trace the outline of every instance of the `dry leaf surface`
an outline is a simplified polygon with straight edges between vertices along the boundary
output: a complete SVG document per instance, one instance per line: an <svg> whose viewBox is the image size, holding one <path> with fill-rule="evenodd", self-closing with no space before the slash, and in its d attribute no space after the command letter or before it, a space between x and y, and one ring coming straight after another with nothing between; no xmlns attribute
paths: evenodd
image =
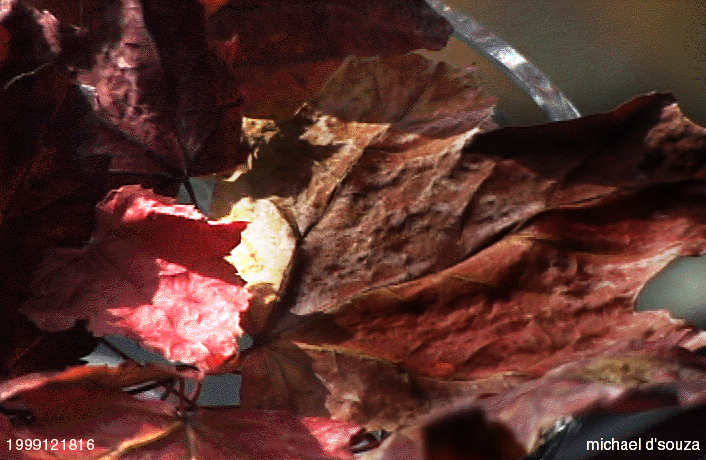
<svg viewBox="0 0 706 460"><path fill-rule="evenodd" d="M289 271L294 270L298 279L297 303L313 310L321 309L316 296L344 296L357 289L371 287L376 276L384 280L410 278L409 272L424 271L421 265L409 267L400 257L416 260L415 251L439 253L427 240L434 235L420 228L413 241L404 244L400 222L408 210L401 209L390 215L396 196L385 197L386 193L437 194L437 199L462 200L451 196L457 190L440 184L439 190L420 190L424 182L442 174L463 145L474 133L494 127L490 117L494 101L479 89L472 71L462 72L413 54L383 59L361 60L352 59L339 69L316 99L301 109L293 119L276 123L253 120L246 124L246 132L254 149L251 168L215 188L213 212L217 215L246 216L232 210L244 207L237 200L268 200L279 209L282 218L291 224L293 237L300 239L297 259L292 248L281 254L281 265L289 268L270 281L271 291L280 294ZM254 309L250 333L262 330L269 313ZM349 190L364 176L375 182L365 194ZM390 100L374 97L400 86L402 79L408 88ZM355 102L344 106L363 121L345 121L352 116L341 111L345 94ZM463 115L450 123L449 112L437 109L447 103ZM444 216L439 208L436 218L445 221L438 226L452 226L454 215ZM376 226L378 235L390 234L386 242L370 238L370 228ZM248 216L255 226L262 219L273 222L269 216ZM346 229L348 222L359 217L363 220L358 227ZM233 262L239 270L246 264L234 258ZM331 276L321 280L321 269ZM377 209L367 215L365 210L378 205ZM357 258L362 253L370 253L368 258ZM307 285L320 287L308 290Z"/></svg>
<svg viewBox="0 0 706 460"><path fill-rule="evenodd" d="M0 299L4 311L2 331L0 335L0 373L5 377L40 370L56 369L79 362L79 358L94 349L96 342L82 325L64 332L54 333L40 330L16 311L19 302L27 296L28 281L46 249L56 246L78 247L87 242L95 227L95 205L111 187L106 164L101 158L77 156L75 151L90 128L87 118L91 110L78 89L58 67L46 62L52 55L52 49L45 37L41 25L52 26L51 15L32 11L28 8L15 7L0 13L6 55L0 66L0 112L4 115L0 127L0 232L2 244L0 251L0 276L3 281Z"/></svg>
<svg viewBox="0 0 706 460"><path fill-rule="evenodd" d="M698 330L660 311L635 313L634 300L645 283L675 257L702 255L706 246L701 204L706 131L683 117L671 95L655 94L637 98L606 114L531 128L508 128L468 137L423 137L423 141L393 144L383 133L363 149L299 244L299 264L292 270L290 291L274 317L273 330L258 339L267 344L249 356L244 369L243 403L255 407L282 407L301 413L311 411L388 429L457 396L499 393L565 362L630 349L635 342L696 348L705 342ZM320 382L305 400L295 396L301 386ZM263 367L279 377L265 385Z"/></svg>
<svg viewBox="0 0 706 460"><path fill-rule="evenodd" d="M289 1L249 0L229 3L207 19L207 35L212 47L226 65L237 82L244 99L244 110L247 117L260 118L287 119L304 102L310 100L324 84L329 76L347 56L399 55L420 48L436 50L444 47L452 32L451 26L422 0L406 1L367 0L363 1L339 0L301 0Z"/></svg>
<svg viewBox="0 0 706 460"><path fill-rule="evenodd" d="M377 54L369 39L360 41L362 34L340 35L341 28L357 29L387 46L386 52L394 54L421 46L440 48L450 36L450 27L422 1L395 5L380 1L357 5L346 2L322 2L321 8L268 2L242 4L235 10L209 4L207 18L196 0L181 3L126 0L76 2L59 0L4 1L0 13L1 64L0 69L0 106L8 121L0 129L2 156L2 233L8 248L2 253L8 287L2 300L14 309L19 299L34 297L27 284L47 248L79 247L87 243L95 227L94 206L110 189L128 183L139 183L171 196L186 173L207 173L238 165L245 151L240 143L242 100L250 69L267 68L265 86L283 88L288 103L300 81L298 74L283 83L278 68L287 73L293 64L302 75L313 75L311 85L305 84L308 98L348 53ZM72 336L39 332L26 322L22 326L28 335L42 335L24 344L8 335L4 352L6 373L19 372L35 360L39 370L39 356L31 357L31 344L54 340L79 354L94 343L87 334ZM260 53L274 39L270 11L286 7L298 11L282 42L295 48L278 47L281 53ZM310 42L312 25L322 26L334 40ZM246 58L240 55L238 41L248 42ZM250 98L247 106L258 111L258 98ZM246 25L236 11L248 10ZM273 102L273 97L259 99L263 107ZM371 14L385 23L367 21ZM285 272L288 266L280 264L278 270Z"/></svg>

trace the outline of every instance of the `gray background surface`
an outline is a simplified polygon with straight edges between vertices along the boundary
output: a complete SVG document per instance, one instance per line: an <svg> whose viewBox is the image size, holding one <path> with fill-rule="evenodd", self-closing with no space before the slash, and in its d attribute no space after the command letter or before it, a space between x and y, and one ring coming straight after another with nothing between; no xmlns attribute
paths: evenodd
<svg viewBox="0 0 706 460"><path fill-rule="evenodd" d="M652 91L669 91L676 95L684 112L697 123L706 125L706 50L704 39L706 35L706 3L702 0L623 0L619 1L599 0L495 0L487 1L447 0L446 4L469 15L507 41L545 73L576 105L582 114L607 111L636 95ZM545 119L528 97L512 86L507 78L458 40L453 38L447 49L433 55L462 66L477 65L481 71L482 83L490 92L500 98L499 109L506 114L508 123L513 125L543 123Z"/></svg>

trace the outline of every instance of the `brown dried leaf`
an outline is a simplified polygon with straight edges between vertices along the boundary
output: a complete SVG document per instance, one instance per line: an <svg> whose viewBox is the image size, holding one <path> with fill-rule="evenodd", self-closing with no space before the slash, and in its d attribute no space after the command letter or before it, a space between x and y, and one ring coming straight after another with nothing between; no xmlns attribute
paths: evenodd
<svg viewBox="0 0 706 460"><path fill-rule="evenodd" d="M304 237L299 250L303 262L294 270L292 295L285 299L288 312L276 322L275 332L259 339L267 344L260 353L277 353L297 346L303 355L295 362L278 362L281 374L293 367L308 368L326 390L318 395L328 413L372 427L395 427L436 405L463 395L478 397L503 391L563 363L632 349L635 343L695 348L706 343L706 335L662 311L634 313L634 300L646 282L674 258L706 253L706 227L703 217L706 132L682 116L671 95L655 94L640 97L607 114L530 128L507 128L475 136L466 147L460 140L454 150L438 139L394 149L384 143L369 145L346 176L319 220ZM261 408L291 400L286 383L262 395L250 390L259 384L245 360L243 404Z"/></svg>
<svg viewBox="0 0 706 460"><path fill-rule="evenodd" d="M352 59L340 69L315 101L304 106L292 120L278 122L250 120L246 125L245 132L254 150L250 169L236 173L229 181L215 187L213 212L217 215L249 220L255 225L261 218L273 223L270 217L243 214L230 209L243 196L245 201L267 199L280 210L279 222L286 220L292 228L293 237L307 236L301 245L304 259L299 262L309 267L299 276L310 277L309 273L331 263L330 257L352 272L358 272L361 261L349 260L344 251L319 251L315 244L339 244L364 253L368 238L364 222L349 235L340 234L325 221L333 219L342 223L362 213L340 192L365 176L375 176L369 168L378 168L377 160L385 156L389 157L390 178L374 177L378 191L360 199L371 205L381 204L374 218L385 218L385 205L377 199L391 182L416 194L424 175L444 174L434 170L433 165L447 163L474 133L494 127L490 120L493 99L485 96L477 85L473 72L455 70L445 64L432 62L418 55L410 54L405 56L361 61ZM277 267L288 267L268 281L270 288L268 292L280 295L291 267L294 249L288 242ZM248 330L252 334L263 329L272 304L270 300L252 310ZM370 93L384 94L404 80L408 90L399 92L397 99L386 100L371 98ZM437 109L445 103L463 115L450 123L447 111ZM380 249L379 258L397 257L402 248ZM232 260L240 273L249 264L248 260L239 260L234 256ZM298 302L309 303L314 310L319 305L303 294ZM341 103L345 93L355 102L347 106ZM342 208L350 209L353 214L344 218L340 214ZM365 123L345 120L358 116L365 118ZM451 201L452 190L439 192ZM248 237L244 234L244 245L249 246ZM429 246L422 251L437 252ZM425 244L429 236L420 234ZM308 280L298 285L320 282ZM405 182L402 176L415 177ZM334 274L330 282L339 282ZM372 257L364 263L374 264ZM241 209L245 205L236 205L234 209ZM385 224L394 227L396 222Z"/></svg>
<svg viewBox="0 0 706 460"><path fill-rule="evenodd" d="M488 95L480 88L474 71L455 67L443 62L432 61L414 53L381 59L349 57L330 78L322 89L308 104L318 111L338 118L346 122L390 124L393 139L377 140L381 143L409 142L414 139L394 139L400 132L417 134L432 137L446 138L453 134L461 134L479 126L484 132L496 127L490 119L496 99Z"/></svg>

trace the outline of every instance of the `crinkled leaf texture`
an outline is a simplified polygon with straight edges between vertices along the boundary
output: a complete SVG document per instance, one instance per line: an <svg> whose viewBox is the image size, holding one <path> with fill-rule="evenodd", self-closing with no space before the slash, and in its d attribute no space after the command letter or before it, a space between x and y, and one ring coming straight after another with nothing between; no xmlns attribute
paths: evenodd
<svg viewBox="0 0 706 460"><path fill-rule="evenodd" d="M341 122L347 106L341 102L345 91L337 92L338 118L315 117L319 123L302 137L317 148L332 138L325 129L353 133L345 168L333 162L325 179L337 178L331 192L316 207L299 205L327 183L314 175L280 176L270 193L284 197L279 203L292 203L289 220L298 223L301 234L286 295L278 309L252 313L254 333L261 346L247 356L243 370L243 404L248 407L288 409L300 414L327 414L376 428L392 429L454 399L502 393L561 364L585 358L630 351L638 344L695 349L706 344L706 334L663 311L634 312L634 300L647 281L676 257L703 255L706 251L706 226L703 218L706 130L683 117L671 94L651 94L634 99L609 113L535 127L500 129L471 136L453 131L425 133L423 122L413 124L415 133L370 134L370 123ZM277 135L262 138L262 157L291 151L277 149ZM268 184L263 181L250 189L256 197ZM292 194L309 178L307 194ZM356 104L358 97L349 110L365 115ZM257 164L241 178L256 175ZM323 153L318 165L331 161Z"/></svg>
<svg viewBox="0 0 706 460"><path fill-rule="evenodd" d="M23 305L21 311L26 314L41 328L49 330L63 330L71 328L78 319L88 319L88 329L98 335L119 333L138 340L147 347L159 351L169 360L197 364L205 369L212 369L237 352L237 339L241 335L240 316L247 308L250 296L234 269L223 258L240 240L240 234L246 226L245 222L221 223L209 221L191 206L177 205L173 199L162 197L138 186L126 186L109 194L97 207L98 228L91 242L82 249L56 249L49 251L36 273L33 283L34 298Z"/></svg>
<svg viewBox="0 0 706 460"><path fill-rule="evenodd" d="M248 460L252 459L319 460L351 459L350 440L362 429L354 424L319 418L299 418L283 412L228 408L199 408L189 413L180 413L170 404L160 401L139 399L122 391L126 387L175 376L176 372L156 366L142 367L126 365L119 368L99 367L74 368L58 374L31 374L0 384L0 403L17 411L21 410L32 417L17 418L0 415L0 435L5 460L62 459L113 459L118 460L171 459ZM17 443L36 439L49 440L48 448L44 444L34 449L16 449ZM51 449L53 439L67 439L66 443L59 442ZM71 438L82 443L70 445Z"/></svg>
<svg viewBox="0 0 706 460"><path fill-rule="evenodd" d="M407 211L405 202L381 199L400 187L416 198L417 193L434 194L439 207L455 207L465 197L452 188L437 191L420 189L425 179L444 173L452 156L476 133L494 128L491 117L495 100L480 89L473 70L460 70L413 53L389 58L350 59L334 74L316 98L302 107L293 118L279 122L264 120L246 120L245 133L254 150L251 168L216 186L214 193L213 213L231 219L247 219L261 232L244 232L244 244L230 259L256 293L254 301L259 306L248 313L249 333L259 333L266 325L270 310L287 284L287 276L293 269L296 273L297 303L317 309L319 295L334 297L350 290L351 281L338 276L340 270L361 286L372 287L377 272L385 272L384 277L407 278L404 272L425 270L424 263L413 263L419 253L444 255L428 240L440 237L421 228L416 234L407 233L407 244L400 235L402 219ZM355 195L357 203L349 203L347 190L366 177L375 183L368 192ZM452 225L457 216L437 212L438 225ZM359 225L351 228L336 228L336 220L342 224L359 216L362 220ZM376 220L386 220L374 231L380 238L369 238ZM304 260L294 257L297 245ZM385 234L387 239L380 247L374 248ZM262 234L278 236L274 242ZM313 244L328 245L323 251Z"/></svg>

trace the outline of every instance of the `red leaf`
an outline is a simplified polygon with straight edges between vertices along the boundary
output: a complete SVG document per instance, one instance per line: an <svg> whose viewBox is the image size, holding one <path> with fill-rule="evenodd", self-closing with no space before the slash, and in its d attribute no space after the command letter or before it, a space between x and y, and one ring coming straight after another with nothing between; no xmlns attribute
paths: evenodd
<svg viewBox="0 0 706 460"><path fill-rule="evenodd" d="M0 25L0 64L8 58L10 54L10 34L6 28Z"/></svg>
<svg viewBox="0 0 706 460"><path fill-rule="evenodd" d="M248 65L281 65L286 63L312 61L333 58L341 59L349 55L361 56L402 54L420 48L439 50L445 46L453 31L450 25L422 0L373 0L362 2L350 0L238 0L222 8L207 20L207 31L210 39L229 41L236 33L242 50L241 62L229 62L234 67L244 62Z"/></svg>
<svg viewBox="0 0 706 460"><path fill-rule="evenodd" d="M313 417L299 419L285 412L250 410L230 408L201 408L183 414L166 402L140 400L123 392L121 388L176 375L167 369L155 366L144 368L128 365L119 368L93 367L74 369L56 375L31 375L3 383L0 387L0 402L7 412L23 410L29 417L0 417L0 441L7 455L2 458L30 459L57 458L63 459L116 458L127 460L166 458L175 460L199 458L213 460L279 459L286 460L316 460L353 459L348 447L352 437L362 430L354 424ZM67 444L57 443L54 451L42 444L39 448L18 450L16 446L33 439L67 439ZM71 449L69 443L72 438L83 443Z"/></svg>
<svg viewBox="0 0 706 460"><path fill-rule="evenodd" d="M246 223L216 223L208 221L190 206L176 205L173 199L162 197L136 186L126 186L109 194L98 206L98 229L90 243L82 249L58 249L50 251L35 275L33 290L36 297L21 308L41 329L62 330L69 328L79 319L89 319L88 329L99 335L118 333L140 340L145 346L160 351L169 360L197 364L210 370L237 352L237 337L241 334L240 315L247 307L250 296L232 267L223 258L238 242Z"/></svg>

